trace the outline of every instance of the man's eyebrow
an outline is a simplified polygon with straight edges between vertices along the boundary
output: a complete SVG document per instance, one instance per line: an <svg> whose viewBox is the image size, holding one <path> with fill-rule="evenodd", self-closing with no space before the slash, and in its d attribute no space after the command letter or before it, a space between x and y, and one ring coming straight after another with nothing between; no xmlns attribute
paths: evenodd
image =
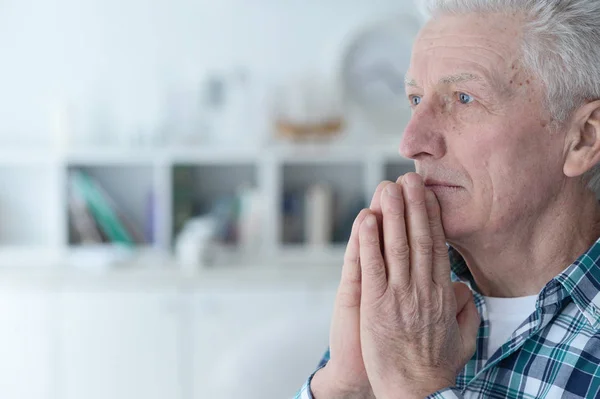
<svg viewBox="0 0 600 399"><path fill-rule="evenodd" d="M451 75L443 77L439 80L439 84L450 84L463 82L470 81L483 81L485 80L481 77L477 75L470 73L460 73L462 74Z"/></svg>
<svg viewBox="0 0 600 399"><path fill-rule="evenodd" d="M460 73L462 74L451 75L443 77L437 82L440 84L451 84L469 81L485 82L485 79L477 75L470 73ZM409 87L419 87L419 86L415 79L411 78L407 76L405 79L405 85Z"/></svg>
<svg viewBox="0 0 600 399"><path fill-rule="evenodd" d="M405 86L414 87L419 87L415 79L411 78L407 76L406 76L404 80L405 84Z"/></svg>

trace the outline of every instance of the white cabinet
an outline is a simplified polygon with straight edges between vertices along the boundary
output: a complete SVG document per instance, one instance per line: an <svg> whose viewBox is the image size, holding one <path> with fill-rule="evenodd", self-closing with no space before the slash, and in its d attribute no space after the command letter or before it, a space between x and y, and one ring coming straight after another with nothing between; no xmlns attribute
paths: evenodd
<svg viewBox="0 0 600 399"><path fill-rule="evenodd" d="M52 395L52 364L53 354L52 313L52 303L55 297L52 293L39 291L34 288L22 291L12 290L7 291L5 286L0 291L0 397L4 399L50 399Z"/></svg>
<svg viewBox="0 0 600 399"><path fill-rule="evenodd" d="M95 282L75 275L73 281L53 279L46 284L1 284L0 289L0 399L7 399L259 399L290 398L314 369L327 346L334 293L326 274L299 283L296 275L277 277L267 274L253 278L199 278L195 280L125 280L105 278Z"/></svg>
<svg viewBox="0 0 600 399"><path fill-rule="evenodd" d="M194 294L193 343L193 398L232 399L236 398L253 399L270 399L291 397L313 370L327 346L330 317L330 304L323 304L313 298L316 293L309 289L271 286L267 287L205 291Z"/></svg>
<svg viewBox="0 0 600 399"><path fill-rule="evenodd" d="M60 339L58 399L129 399L133 398L156 399L179 399L184 395L181 381L180 344L182 310L181 297L175 289L155 291L139 288L128 293L127 289L116 292L62 292L60 304L61 313L59 331Z"/></svg>

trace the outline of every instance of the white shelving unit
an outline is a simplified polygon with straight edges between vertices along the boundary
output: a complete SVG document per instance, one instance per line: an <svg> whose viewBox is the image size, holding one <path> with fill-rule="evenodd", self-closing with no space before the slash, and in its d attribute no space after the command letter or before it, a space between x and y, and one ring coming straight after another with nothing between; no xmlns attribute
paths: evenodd
<svg viewBox="0 0 600 399"><path fill-rule="evenodd" d="M143 228L148 191L154 192L156 226L154 248L169 256L174 241L173 222L173 186L174 171L179 168L186 168L193 177L192 193L199 202L208 202L220 194L233 192L238 184L249 181L262 192L266 212L263 216L262 230L263 246L259 251L260 258L285 262L325 262L341 259L344 247L343 242L333 243L330 247L314 250L298 245L290 245L282 241L283 223L281 211L284 191L315 182L324 181L330 184L340 193L336 206L337 210L349 211L351 199L362 197L367 205L377 184L383 179L394 179L401 174L414 169L413 162L399 156L394 145L377 145L365 146L317 145L273 145L262 148L135 149L87 149L63 151L0 151L0 266L34 265L35 267L61 265L75 247L69 240L67 197L67 178L69 170L80 168L98 180L138 227Z"/></svg>

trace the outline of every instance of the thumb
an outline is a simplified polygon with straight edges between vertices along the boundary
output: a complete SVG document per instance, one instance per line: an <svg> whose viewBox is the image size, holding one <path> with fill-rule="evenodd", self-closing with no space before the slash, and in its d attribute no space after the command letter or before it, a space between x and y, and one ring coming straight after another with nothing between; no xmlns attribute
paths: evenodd
<svg viewBox="0 0 600 399"><path fill-rule="evenodd" d="M454 282L453 285L454 292L456 303L456 315L458 316L467 304L470 299L471 299L472 295L471 291L467 285L463 283L458 282Z"/></svg>
<svg viewBox="0 0 600 399"><path fill-rule="evenodd" d="M340 282L336 298L336 310L344 309L359 310L361 299L361 278L362 276L360 263L359 236L358 230L362 222L369 213L367 209L363 209L356 218L352 227L351 233L344 256L344 260Z"/></svg>
<svg viewBox="0 0 600 399"><path fill-rule="evenodd" d="M476 348L476 338L480 323L480 317L474 301L473 295L470 289L465 284L459 283L455 283L454 286L457 304L457 312L456 319L458 324L462 342L467 355L470 359Z"/></svg>
<svg viewBox="0 0 600 399"><path fill-rule="evenodd" d="M330 350L332 359L341 354L348 353L352 354L360 351L360 340L359 336L360 316L361 292L361 273L358 230L360 225L368 213L368 210L362 210L355 220L347 246L344 257L344 261L340 283L336 294L330 330Z"/></svg>

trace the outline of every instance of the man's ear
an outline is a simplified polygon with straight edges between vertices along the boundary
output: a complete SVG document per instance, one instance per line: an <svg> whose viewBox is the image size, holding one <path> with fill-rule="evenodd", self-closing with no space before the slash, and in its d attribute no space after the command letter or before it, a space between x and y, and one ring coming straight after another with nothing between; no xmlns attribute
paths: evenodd
<svg viewBox="0 0 600 399"><path fill-rule="evenodd" d="M565 143L566 156L563 171L566 176L571 177L576 177L582 175L600 162L600 100L585 104L576 111L568 132Z"/></svg>

